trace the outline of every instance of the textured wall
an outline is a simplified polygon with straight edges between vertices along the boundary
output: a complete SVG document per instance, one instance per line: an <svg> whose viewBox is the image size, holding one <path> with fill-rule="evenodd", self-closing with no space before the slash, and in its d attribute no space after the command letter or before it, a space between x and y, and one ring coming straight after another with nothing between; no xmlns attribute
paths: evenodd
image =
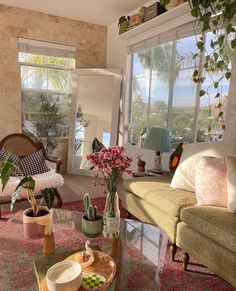
<svg viewBox="0 0 236 291"><path fill-rule="evenodd" d="M19 37L50 42L67 45L71 45L77 47L76 58L76 68L94 67L101 68L106 67L107 27L88 23L31 11L7 6L0 4L0 140L8 134L21 131L21 96L20 73L20 68L18 62L18 47L17 40ZM84 45L80 44L85 41Z"/></svg>

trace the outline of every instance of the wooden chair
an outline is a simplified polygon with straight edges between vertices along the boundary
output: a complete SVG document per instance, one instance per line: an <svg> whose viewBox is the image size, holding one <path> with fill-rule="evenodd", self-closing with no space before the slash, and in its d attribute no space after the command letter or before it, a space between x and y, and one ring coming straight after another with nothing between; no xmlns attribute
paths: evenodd
<svg viewBox="0 0 236 291"><path fill-rule="evenodd" d="M59 173L60 169L60 166L62 163L60 159L53 159L47 156L44 147L42 143L33 140L27 136L23 134L17 134L19 133L15 134L12 134L7 136L1 141L0 142L0 151L3 147L4 148L8 150L19 157L19 158L23 158L34 153L39 150L42 150L46 161L57 164L56 165L56 173ZM57 198L57 207L61 207L62 205L62 199L60 194L57 188L51 187L49 187L53 189ZM1 197L1 190L0 192L0 204L6 204L10 202L11 201L11 197ZM42 198L42 193L35 193L37 199L38 198ZM23 201L28 199L25 198L23 198L18 200L16 201ZM61 178L63 182L63 178L61 177ZM37 179L36 181L36 186L37 184Z"/></svg>

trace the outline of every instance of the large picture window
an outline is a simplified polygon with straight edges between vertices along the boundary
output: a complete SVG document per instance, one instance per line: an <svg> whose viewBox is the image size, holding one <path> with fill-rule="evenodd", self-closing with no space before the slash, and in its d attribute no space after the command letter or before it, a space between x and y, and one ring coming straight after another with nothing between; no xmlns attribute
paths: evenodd
<svg viewBox="0 0 236 291"><path fill-rule="evenodd" d="M204 88L197 87L192 79L192 75L195 69L201 67L201 62L192 58L197 53L196 40L197 36L190 36L185 38L169 41L141 51L134 52L132 55L131 81L132 80L131 92L130 123L133 130L132 141L133 145L139 143L142 136L144 136L149 128L154 126L168 128L171 134L170 140L174 148L179 141L197 142L221 140L223 137L223 132L222 127L218 119L217 108L218 103L222 102L224 111L226 106L229 83L226 79L222 79L220 85L222 94L220 98L215 98L214 88L211 88L209 96L199 97L199 90ZM205 35L207 43L210 43L213 34L209 32ZM204 85L207 86L207 79Z"/></svg>
<svg viewBox="0 0 236 291"><path fill-rule="evenodd" d="M42 47L33 41L33 45L26 43L20 43L19 60L21 72L22 106L22 110L23 130L28 134L39 138L43 141L47 140L45 146L46 150L53 149L57 146L58 138L61 137L67 137L69 133L69 117L72 88L72 69L75 68L75 59L72 57L62 56L66 53L61 50L58 56L58 50L51 47L47 49L45 42Z"/></svg>

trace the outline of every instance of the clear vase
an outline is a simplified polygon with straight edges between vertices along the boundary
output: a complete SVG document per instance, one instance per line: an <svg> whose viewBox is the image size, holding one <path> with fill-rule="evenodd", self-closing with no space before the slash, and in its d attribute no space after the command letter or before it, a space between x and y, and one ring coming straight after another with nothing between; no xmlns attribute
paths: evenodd
<svg viewBox="0 0 236 291"><path fill-rule="evenodd" d="M104 212L103 213L103 236L108 239L115 239L119 237L120 229L120 218L119 201L117 192L108 192L107 194Z"/></svg>

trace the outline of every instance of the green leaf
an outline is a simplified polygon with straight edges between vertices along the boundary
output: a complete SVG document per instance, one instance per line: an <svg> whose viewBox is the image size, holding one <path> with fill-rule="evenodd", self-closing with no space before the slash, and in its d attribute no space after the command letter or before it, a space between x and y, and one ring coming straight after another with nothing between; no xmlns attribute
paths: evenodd
<svg viewBox="0 0 236 291"><path fill-rule="evenodd" d="M198 17L198 9L197 8L193 8L191 11L191 15L194 17Z"/></svg>
<svg viewBox="0 0 236 291"><path fill-rule="evenodd" d="M205 95L207 93L203 90L200 90L199 93L200 98L201 97Z"/></svg>
<svg viewBox="0 0 236 291"><path fill-rule="evenodd" d="M208 132L211 132L212 128L209 124L208 128Z"/></svg>
<svg viewBox="0 0 236 291"><path fill-rule="evenodd" d="M43 197L46 204L49 210L52 208L55 196L55 193L53 189L51 188L47 188L43 190L42 191Z"/></svg>
<svg viewBox="0 0 236 291"><path fill-rule="evenodd" d="M215 62L218 58L218 53L216 52L212 55L214 55Z"/></svg>
<svg viewBox="0 0 236 291"><path fill-rule="evenodd" d="M218 93L215 95L215 99L216 98L220 97L220 93Z"/></svg>
<svg viewBox="0 0 236 291"><path fill-rule="evenodd" d="M214 82L214 88L218 88L219 84L219 82Z"/></svg>
<svg viewBox="0 0 236 291"><path fill-rule="evenodd" d="M220 35L217 42L219 46L222 46L223 43L225 38L225 35L221 34L223 35Z"/></svg>
<svg viewBox="0 0 236 291"><path fill-rule="evenodd" d="M195 70L193 73L193 77L199 76L198 75L198 70Z"/></svg>
<svg viewBox="0 0 236 291"><path fill-rule="evenodd" d="M202 51L204 47L204 42L200 41L198 41L196 45L197 45L198 49Z"/></svg>
<svg viewBox="0 0 236 291"><path fill-rule="evenodd" d="M230 73L229 71L225 73L225 77L228 81L229 80L231 76L231 71Z"/></svg>
<svg viewBox="0 0 236 291"><path fill-rule="evenodd" d="M220 11L222 8L223 7L219 4L217 4L215 8L216 8L216 10Z"/></svg>
<svg viewBox="0 0 236 291"><path fill-rule="evenodd" d="M225 61L221 60L217 62L217 67L220 68L224 66L224 62Z"/></svg>
<svg viewBox="0 0 236 291"><path fill-rule="evenodd" d="M4 190L10 178L10 176L12 172L15 167L15 166L12 162L10 152L4 159L1 163L0 166L0 177L2 185L2 191Z"/></svg>
<svg viewBox="0 0 236 291"><path fill-rule="evenodd" d="M218 103L217 108L218 108L222 107L222 103Z"/></svg>
<svg viewBox="0 0 236 291"><path fill-rule="evenodd" d="M236 39L235 39L231 41L231 47L234 49L236 46Z"/></svg>
<svg viewBox="0 0 236 291"><path fill-rule="evenodd" d="M222 117L223 116L223 112L221 110L218 115L218 117Z"/></svg>

